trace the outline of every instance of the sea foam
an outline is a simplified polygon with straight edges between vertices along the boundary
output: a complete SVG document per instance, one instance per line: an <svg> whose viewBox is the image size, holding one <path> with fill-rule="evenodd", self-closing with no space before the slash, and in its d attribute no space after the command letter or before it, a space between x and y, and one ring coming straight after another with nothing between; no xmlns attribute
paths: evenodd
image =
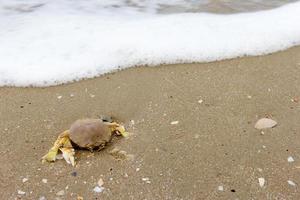
<svg viewBox="0 0 300 200"><path fill-rule="evenodd" d="M205 62L244 56L262 55L285 49L300 44L300 2L295 2L275 9L250 13L242 13L225 15L204 13L185 13L164 15L151 13L143 13L131 10L118 10L118 12L103 9L99 11L86 9L83 13L80 9L72 9L53 3L46 7L33 12L31 7L19 8L23 13L14 13L0 8L0 86L49 86L97 76L114 70L143 65L153 66L163 64Z"/></svg>

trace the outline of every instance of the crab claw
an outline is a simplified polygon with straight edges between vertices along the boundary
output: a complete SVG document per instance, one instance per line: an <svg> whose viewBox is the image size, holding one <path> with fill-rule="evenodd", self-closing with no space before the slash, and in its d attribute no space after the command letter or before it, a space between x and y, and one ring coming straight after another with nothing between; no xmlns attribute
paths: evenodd
<svg viewBox="0 0 300 200"><path fill-rule="evenodd" d="M124 127L124 126L121 125L115 122L110 122L112 123L106 122L104 123L106 124L110 127L112 132L114 132L118 135L122 135L124 137L128 137L128 131L127 133Z"/></svg>
<svg viewBox="0 0 300 200"><path fill-rule="evenodd" d="M63 157L67 163L72 165L74 168L75 164L75 160L74 155L75 155L75 151L74 149L69 147L64 147L66 148L60 148L60 150L62 153Z"/></svg>
<svg viewBox="0 0 300 200"><path fill-rule="evenodd" d="M124 137L128 137L128 131L127 133L124 127L125 126L120 125L121 126L116 127L116 131L118 135L122 135Z"/></svg>

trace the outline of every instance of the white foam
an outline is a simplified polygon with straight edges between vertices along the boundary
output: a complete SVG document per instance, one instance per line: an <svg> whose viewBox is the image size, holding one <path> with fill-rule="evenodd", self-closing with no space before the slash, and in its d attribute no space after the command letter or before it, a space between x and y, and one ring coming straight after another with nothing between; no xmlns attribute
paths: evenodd
<svg viewBox="0 0 300 200"><path fill-rule="evenodd" d="M96 76L120 68L124 68L141 65L151 65L213 61L249 55L260 55L286 49L300 44L300 3L296 2L276 9L251 13L220 15L204 13L190 13L163 15L147 13L141 13L131 9L115 12L111 10L103 9L97 12L89 8L79 9L68 9L68 5L60 4L60 3L49 3L33 12L28 8L21 8L29 11L24 14L9 12L5 9L0 10L0 86L48 86ZM31 1L40 3L42 1Z"/></svg>

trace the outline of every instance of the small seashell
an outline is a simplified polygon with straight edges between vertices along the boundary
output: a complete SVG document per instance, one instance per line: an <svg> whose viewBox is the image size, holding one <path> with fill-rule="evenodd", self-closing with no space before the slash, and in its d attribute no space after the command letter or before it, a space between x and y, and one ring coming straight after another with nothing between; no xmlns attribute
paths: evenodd
<svg viewBox="0 0 300 200"><path fill-rule="evenodd" d="M23 178L22 181L24 183L28 181L28 178Z"/></svg>
<svg viewBox="0 0 300 200"><path fill-rule="evenodd" d="M294 158L291 156L290 155L287 159L288 162L294 162Z"/></svg>
<svg viewBox="0 0 300 200"><path fill-rule="evenodd" d="M19 190L16 192L20 195L23 195L27 193L21 190Z"/></svg>
<svg viewBox="0 0 300 200"><path fill-rule="evenodd" d="M260 119L256 122L255 127L257 129L261 129L272 128L276 126L277 124L277 122L271 119L267 118L264 118Z"/></svg>
<svg viewBox="0 0 300 200"><path fill-rule="evenodd" d="M105 188L97 186L92 190L97 193L101 193L104 189Z"/></svg>
<svg viewBox="0 0 300 200"><path fill-rule="evenodd" d="M289 180L288 181L287 180L288 184L295 187L296 185L293 181Z"/></svg>
<svg viewBox="0 0 300 200"><path fill-rule="evenodd" d="M203 100L201 99L197 101L199 102L197 103L202 104L203 102Z"/></svg>
<svg viewBox="0 0 300 200"><path fill-rule="evenodd" d="M218 190L220 191L224 191L224 187L221 185L222 186L218 186Z"/></svg>
<svg viewBox="0 0 300 200"><path fill-rule="evenodd" d="M263 187L265 184L265 179L261 177L262 178L258 178L258 180L260 187Z"/></svg>
<svg viewBox="0 0 300 200"><path fill-rule="evenodd" d="M100 178L97 183L100 188L104 183L103 179L101 178Z"/></svg>
<svg viewBox="0 0 300 200"><path fill-rule="evenodd" d="M179 121L173 121L169 124L174 125L175 125L179 123Z"/></svg>

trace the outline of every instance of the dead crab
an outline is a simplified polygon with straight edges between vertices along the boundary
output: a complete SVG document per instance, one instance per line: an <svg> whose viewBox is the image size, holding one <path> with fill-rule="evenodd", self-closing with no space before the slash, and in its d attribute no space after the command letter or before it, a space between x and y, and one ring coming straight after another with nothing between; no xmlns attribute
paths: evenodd
<svg viewBox="0 0 300 200"><path fill-rule="evenodd" d="M91 151L95 149L101 150L105 147L107 143L111 141L113 135L121 135L125 137L127 136L127 134L124 127L116 122L108 121L101 119L81 119L83 120L78 120L73 123L70 127L70 129L63 132L59 135L53 146L46 155L42 157L42 161L54 162L59 151L60 150L66 162L75 166L75 161L74 154L75 156L75 151L72 144L76 145L80 148L84 148Z"/></svg>

